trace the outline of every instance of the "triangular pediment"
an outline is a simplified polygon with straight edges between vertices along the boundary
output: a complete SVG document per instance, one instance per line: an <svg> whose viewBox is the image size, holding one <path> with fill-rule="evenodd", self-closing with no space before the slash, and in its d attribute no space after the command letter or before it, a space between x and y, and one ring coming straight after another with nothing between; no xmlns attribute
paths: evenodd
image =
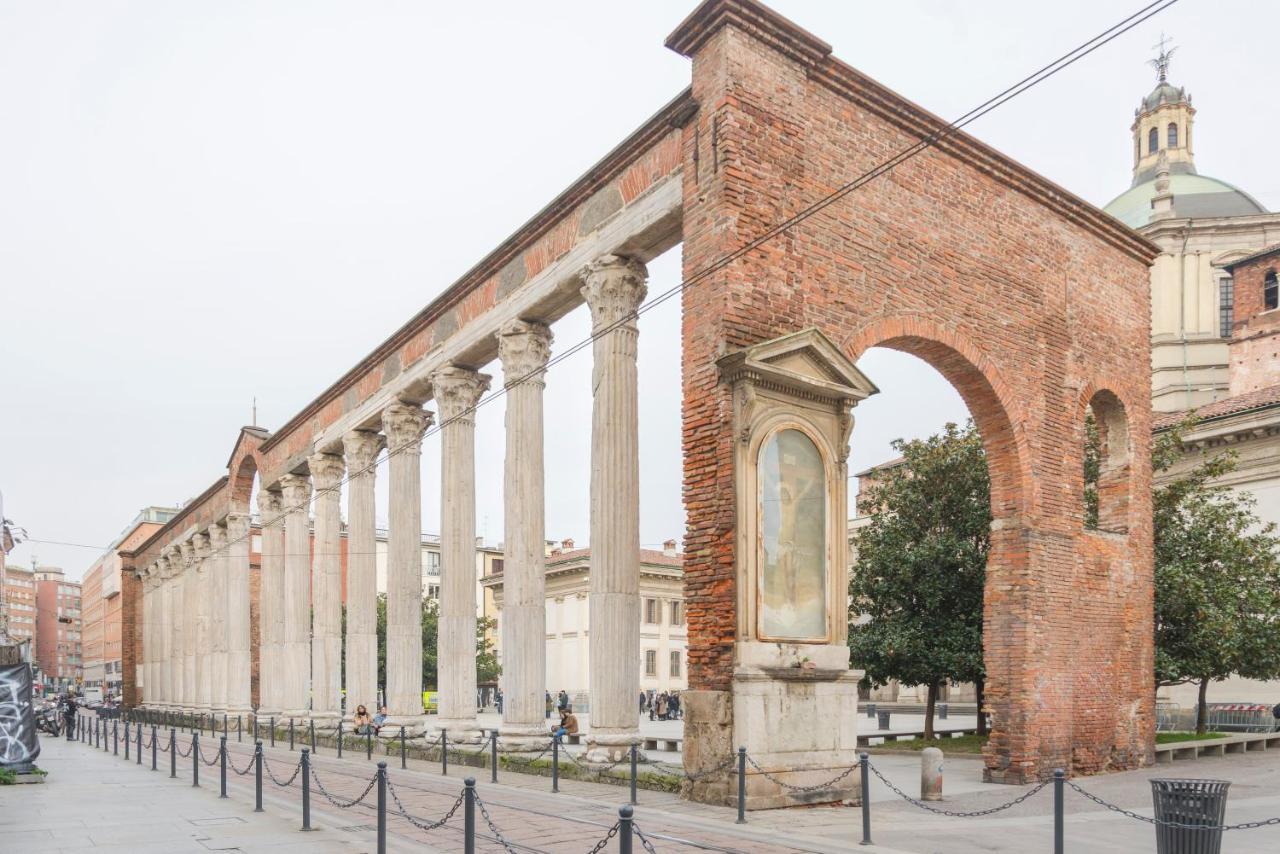
<svg viewBox="0 0 1280 854"><path fill-rule="evenodd" d="M861 400L879 391L873 382L863 373L818 329L812 327L807 329L754 345L726 356L719 360L722 372L728 380L745 371L779 382L804 386L815 392Z"/></svg>

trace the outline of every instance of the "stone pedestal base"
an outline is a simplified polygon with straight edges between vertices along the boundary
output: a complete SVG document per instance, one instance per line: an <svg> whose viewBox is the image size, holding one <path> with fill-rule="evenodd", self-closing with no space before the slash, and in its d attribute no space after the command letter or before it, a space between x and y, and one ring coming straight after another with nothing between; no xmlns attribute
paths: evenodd
<svg viewBox="0 0 1280 854"><path fill-rule="evenodd" d="M549 742L551 735L549 726L529 725L504 725L499 728L499 751L507 753L538 753L545 749Z"/></svg>
<svg viewBox="0 0 1280 854"><path fill-rule="evenodd" d="M424 734L427 728L424 716L407 715L403 716L389 715L378 732L378 737L384 739L398 739L400 734L400 727L404 726L406 738L415 738Z"/></svg>
<svg viewBox="0 0 1280 854"><path fill-rule="evenodd" d="M609 765L628 758L632 745L641 740L638 731L602 732L594 730L586 735L587 749L584 756L588 763L594 765ZM637 751L638 761L645 761L643 751Z"/></svg>
<svg viewBox="0 0 1280 854"><path fill-rule="evenodd" d="M337 732L339 721L341 720L340 715L336 712L313 712L310 716L310 720L313 724L316 732L322 734L333 734Z"/></svg>
<svg viewBox="0 0 1280 854"><path fill-rule="evenodd" d="M433 724L432 728L436 733L445 729L448 733L448 740L450 744L479 744L485 740L487 735L479 726L475 719L437 719Z"/></svg>
<svg viewBox="0 0 1280 854"><path fill-rule="evenodd" d="M731 691L685 691L681 696L686 712L684 754L686 771L706 778L684 783L684 797L702 802L735 806L738 786L736 752L739 745L747 748L746 809L760 809L860 799L861 792L857 760L857 684L863 672L848 669L848 650L845 646L740 642ZM831 785L800 793L785 786L810 786L831 781Z"/></svg>

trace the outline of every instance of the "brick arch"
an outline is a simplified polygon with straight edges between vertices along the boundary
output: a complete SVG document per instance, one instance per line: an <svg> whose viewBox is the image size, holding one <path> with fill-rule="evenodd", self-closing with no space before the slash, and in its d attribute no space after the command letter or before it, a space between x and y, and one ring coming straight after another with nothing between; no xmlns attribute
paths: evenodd
<svg viewBox="0 0 1280 854"><path fill-rule="evenodd" d="M247 430L241 433L240 439L228 463L227 511L232 512L251 514L254 509L251 505L251 501L255 479L260 478L263 471L263 461L259 452L262 439L253 435Z"/></svg>
<svg viewBox="0 0 1280 854"><path fill-rule="evenodd" d="M1105 382L1087 384L1076 400L1076 444L1083 460L1084 451L1086 411L1092 410L1102 447L1098 485L1098 520L1096 530L1113 533L1128 533L1133 526L1130 509L1135 469L1133 449L1138 445L1134 431L1134 420L1130 415L1135 409L1117 389L1118 385ZM1078 480L1077 491L1083 498L1084 481L1082 468L1073 479Z"/></svg>
<svg viewBox="0 0 1280 854"><path fill-rule="evenodd" d="M993 363L966 338L919 315L901 314L879 318L862 326L842 344L846 354L856 362L867 349L878 346L905 352L923 360L945 377L963 398L982 438L987 457L991 483L991 510L995 519L1011 518L1026 512L1033 502L1034 489L1028 462L1030 452L1015 425L1026 423L1017 400Z"/></svg>

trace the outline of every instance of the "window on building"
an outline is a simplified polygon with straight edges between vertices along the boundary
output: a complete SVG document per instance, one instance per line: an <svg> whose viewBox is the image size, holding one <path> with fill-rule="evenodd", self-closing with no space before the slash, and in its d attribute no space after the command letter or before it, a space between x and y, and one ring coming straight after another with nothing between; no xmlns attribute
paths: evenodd
<svg viewBox="0 0 1280 854"><path fill-rule="evenodd" d="M1225 277L1220 280L1219 299L1219 315L1220 337L1225 338L1230 338L1232 333L1233 313L1233 278Z"/></svg>
<svg viewBox="0 0 1280 854"><path fill-rule="evenodd" d="M1154 154L1158 149L1158 130L1154 127L1150 129L1148 137L1148 154Z"/></svg>
<svg viewBox="0 0 1280 854"><path fill-rule="evenodd" d="M435 599L439 599L440 589L440 585L432 584L428 586L428 598Z"/></svg>
<svg viewBox="0 0 1280 854"><path fill-rule="evenodd" d="M1176 123L1169 123L1167 130L1167 147L1174 148L1178 146L1178 127Z"/></svg>
<svg viewBox="0 0 1280 854"><path fill-rule="evenodd" d="M644 601L644 622L647 624L656 624L660 623L659 601L657 599L647 598Z"/></svg>
<svg viewBox="0 0 1280 854"><path fill-rule="evenodd" d="M1272 310L1280 307L1280 290L1278 290L1277 273L1273 270L1267 273L1264 279L1264 310Z"/></svg>
<svg viewBox="0 0 1280 854"><path fill-rule="evenodd" d="M685 619L682 600L672 600L670 603L670 624L673 626L680 626L684 625Z"/></svg>
<svg viewBox="0 0 1280 854"><path fill-rule="evenodd" d="M656 650L645 650L645 676L650 677L657 677Z"/></svg>
<svg viewBox="0 0 1280 854"><path fill-rule="evenodd" d="M677 650L670 651L670 678L678 678L681 676L682 668L681 651Z"/></svg>
<svg viewBox="0 0 1280 854"><path fill-rule="evenodd" d="M500 574L504 573L504 567L505 563L504 559L493 559L492 564L492 574Z"/></svg>
<svg viewBox="0 0 1280 854"><path fill-rule="evenodd" d="M427 575L440 576L441 556L439 552L434 552L430 551L426 553L427 563Z"/></svg>

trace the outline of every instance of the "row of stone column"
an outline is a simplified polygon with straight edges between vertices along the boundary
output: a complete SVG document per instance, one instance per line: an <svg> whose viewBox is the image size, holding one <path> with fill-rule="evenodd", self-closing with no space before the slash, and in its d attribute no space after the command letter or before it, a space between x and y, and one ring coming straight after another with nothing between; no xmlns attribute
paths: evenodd
<svg viewBox="0 0 1280 854"><path fill-rule="evenodd" d="M384 446L389 450L389 539L387 553L386 698L391 726L419 732L424 724L422 697L421 439L434 416L417 404L397 400L382 411L382 432L352 431L335 447L309 457L307 474L292 473L258 494L262 528L259 714L313 718L320 729L336 722L341 711L341 589L339 488L349 472L346 679L347 713L376 699L375 460ZM647 290L643 264L607 255L587 267L581 292L591 311L593 331L590 622L591 759L607 762L620 758L638 731L639 617L638 410L635 313ZM504 706L501 740L509 750L533 746L545 737L544 375L553 336L547 325L533 318L505 323L497 337L506 385L505 534L503 641ZM145 684L162 706L205 709L202 685L210 686L208 709L248 709L248 569L247 518L233 514L225 524L169 550L150 570L145 595ZM476 721L475 447L473 409L491 378L464 366L450 364L429 378L441 421L441 581L438 650L439 714L435 724L458 742L480 737ZM314 557L308 507L314 489Z"/></svg>

